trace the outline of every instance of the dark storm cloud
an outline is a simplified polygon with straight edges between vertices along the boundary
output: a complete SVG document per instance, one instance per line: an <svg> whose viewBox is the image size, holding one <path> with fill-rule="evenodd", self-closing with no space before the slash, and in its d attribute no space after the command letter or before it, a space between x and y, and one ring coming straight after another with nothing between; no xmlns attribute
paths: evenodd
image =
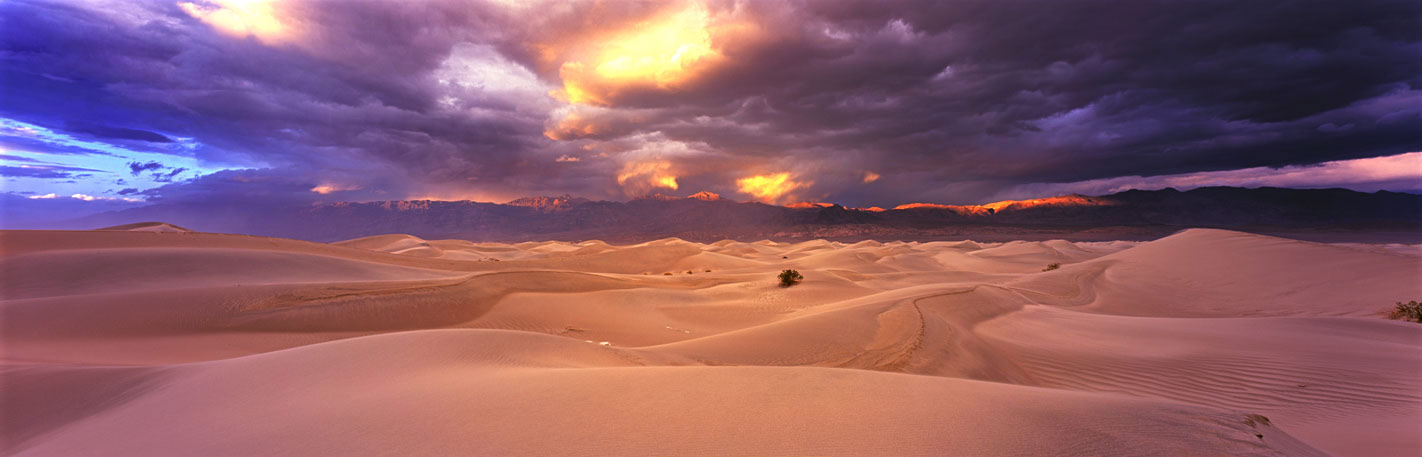
<svg viewBox="0 0 1422 457"><path fill-rule="evenodd" d="M466 2L279 2L282 15L299 27L299 37L227 36L170 3L116 3L102 10L79 4L14 1L0 3L0 46L4 51L2 116L101 141L152 143L192 137L197 159L260 170L223 172L146 191L152 201L282 196L293 200L333 198L312 188L343 189L341 199L397 199L429 194L517 196L521 192L571 193L604 199L624 196L615 178L630 160L667 160L686 194L705 188L733 196L737 177L788 170L810 184L802 195L857 205L889 205L917 200L967 204L1017 185L1304 164L1389 155L1421 149L1419 108L1422 104L1422 50L1416 1L1148 2L1068 1L842 2L708 2L706 12L736 26L713 41L724 60L671 89L633 86L606 95L604 107L566 106L545 93L565 86L559 45L595 42L605 30L657 18L663 3L563 2L510 8ZM866 170L884 177L865 184Z"/></svg>
<svg viewBox="0 0 1422 457"><path fill-rule="evenodd" d="M154 173L153 176L154 181L168 183L166 182L171 182L180 174L188 170L189 169L180 167L178 168L174 168L161 172Z"/></svg>
<svg viewBox="0 0 1422 457"><path fill-rule="evenodd" d="M105 139L132 140L156 143L171 143L173 140L161 134L143 130L109 126L78 123L67 126L66 130L72 133L86 134Z"/></svg>
<svg viewBox="0 0 1422 457"><path fill-rule="evenodd" d="M731 56L732 67L679 93L626 101L642 108L634 117L626 111L609 112L563 129L572 132L585 125L598 127L580 136L600 139L656 129L677 140L706 142L718 148L753 155L791 154L886 173L913 175L912 192L940 200L983 195L971 183L1057 182L1123 175L1151 175L1262 166L1278 166L1395 154L1418 149L1421 66L1416 3L1410 2L1073 2L810 2L781 9L779 4L755 3L759 16L779 19L772 36ZM849 187L829 191L841 201L861 200L870 189Z"/></svg>
<svg viewBox="0 0 1422 457"><path fill-rule="evenodd" d="M79 5L21 1L2 3L4 32L0 38L9 60L3 71L7 97L0 114L61 132L125 139L156 140L155 131L195 139L203 145L193 152L200 159L241 166L299 167L314 171L334 166L366 165L377 174L408 174L435 181L501 178L521 160L519 154L533 149L528 141L542 142L543 113L525 113L522 106L502 100L474 106L483 114L476 116L439 104L446 92L432 74L458 43L481 41L487 27L477 9L461 4L378 2L297 5L312 38L301 43L275 45L223 36L170 3L120 3L111 6L124 11L93 11ZM124 130L94 128L113 124L121 119Z"/></svg>
<svg viewBox="0 0 1422 457"><path fill-rule="evenodd" d="M134 161L127 164L130 171L131 175L136 176L149 171L156 171L165 168L165 165L155 161L144 162Z"/></svg>

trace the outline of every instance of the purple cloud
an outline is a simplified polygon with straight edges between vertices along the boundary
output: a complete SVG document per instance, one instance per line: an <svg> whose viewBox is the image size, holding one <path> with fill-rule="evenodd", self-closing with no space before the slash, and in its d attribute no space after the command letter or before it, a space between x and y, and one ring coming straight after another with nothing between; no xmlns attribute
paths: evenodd
<svg viewBox="0 0 1422 457"><path fill-rule="evenodd" d="M1025 187L1302 166L1422 151L1422 64L1416 2L1382 0L1354 3L1303 1L1133 3L1098 1L969 2L698 2L648 3L570 2L531 8L488 2L353 2L334 8L319 3L275 2L269 28L227 29L209 16L217 4L119 3L104 8L63 2L17 1L0 3L0 47L13 59L1 72L7 97L0 116L101 142L148 148L195 144L181 154L243 170L205 176L144 191L153 200L282 198L297 201L436 197L505 200L528 194L564 194L618 200L640 191L713 192L741 198L736 182L749 176L788 173L801 198L890 207L905 202L975 203ZM130 165L130 172L172 182L181 172L149 161ZM658 166L653 178L619 179L620 174ZM672 38L659 41L638 34L646 28ZM16 145L28 140L11 135L0 141ZM672 178L676 190L650 182Z"/></svg>

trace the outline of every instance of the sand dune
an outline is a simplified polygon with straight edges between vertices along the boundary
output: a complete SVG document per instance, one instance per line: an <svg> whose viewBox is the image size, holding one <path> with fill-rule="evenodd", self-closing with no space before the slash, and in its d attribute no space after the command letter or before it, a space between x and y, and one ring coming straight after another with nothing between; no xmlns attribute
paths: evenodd
<svg viewBox="0 0 1422 457"><path fill-rule="evenodd" d="M328 244L245 236L118 228L102 231L0 231L1 416L3 455L760 455L1265 455L1413 456L1422 452L1422 327L1379 317L1392 302L1422 297L1422 251L1415 246L1328 245L1217 230L1191 230L1146 243L1009 242L688 242L674 238L623 247L597 241L498 244L385 235ZM795 287L777 287L775 272L797 268L807 279Z"/></svg>

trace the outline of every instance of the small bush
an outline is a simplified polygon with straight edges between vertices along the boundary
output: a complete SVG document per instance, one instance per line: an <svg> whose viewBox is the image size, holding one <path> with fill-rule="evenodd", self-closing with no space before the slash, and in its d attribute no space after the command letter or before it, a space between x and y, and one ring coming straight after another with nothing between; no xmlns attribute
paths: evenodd
<svg viewBox="0 0 1422 457"><path fill-rule="evenodd" d="M667 275L669 276L674 274L670 272L666 272L662 275Z"/></svg>
<svg viewBox="0 0 1422 457"><path fill-rule="evenodd" d="M1051 263L1046 266L1042 271L1050 271L1055 270L1060 268L1060 263Z"/></svg>
<svg viewBox="0 0 1422 457"><path fill-rule="evenodd" d="M1391 319L1417 323L1422 323L1422 304L1415 300L1406 303L1400 302L1396 302L1396 308L1389 313L1387 317Z"/></svg>
<svg viewBox="0 0 1422 457"><path fill-rule="evenodd" d="M782 271L778 276L781 287L789 287L794 285L803 280L803 276L795 270L791 269L787 269Z"/></svg>
<svg viewBox="0 0 1422 457"><path fill-rule="evenodd" d="M703 271L708 273L712 271L713 270L708 269L706 269Z"/></svg>

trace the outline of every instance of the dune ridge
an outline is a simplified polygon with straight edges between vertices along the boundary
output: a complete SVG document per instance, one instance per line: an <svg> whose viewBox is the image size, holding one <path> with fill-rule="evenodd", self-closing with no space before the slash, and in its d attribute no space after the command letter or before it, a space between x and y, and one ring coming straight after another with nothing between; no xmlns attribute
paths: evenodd
<svg viewBox="0 0 1422 457"><path fill-rule="evenodd" d="M622 247L598 241L503 244L384 235L326 244L272 238L162 230L126 231L0 231L0 451L15 456L124 455L436 455L459 454L686 455L1156 455L1408 456L1422 451L1415 425L1422 423L1422 327L1379 317L1391 302L1422 296L1422 253L1416 246L1330 245L1219 230L1191 229L1151 242L739 242L700 244L672 238ZM796 268L808 278L794 288L777 287L774 273Z"/></svg>

